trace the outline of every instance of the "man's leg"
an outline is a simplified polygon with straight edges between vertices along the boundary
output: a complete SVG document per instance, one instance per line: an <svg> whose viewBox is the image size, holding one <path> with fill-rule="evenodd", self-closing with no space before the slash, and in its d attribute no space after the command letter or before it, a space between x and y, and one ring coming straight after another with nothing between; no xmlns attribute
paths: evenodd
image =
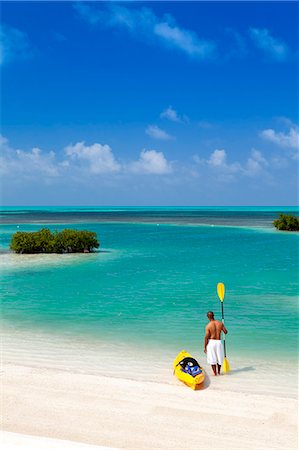
<svg viewBox="0 0 299 450"><path fill-rule="evenodd" d="M218 371L218 375L220 375L221 367L222 366L217 363Z"/></svg>
<svg viewBox="0 0 299 450"><path fill-rule="evenodd" d="M215 364L211 365L213 371L215 376L217 375L216 366L216 364L214 365Z"/></svg>

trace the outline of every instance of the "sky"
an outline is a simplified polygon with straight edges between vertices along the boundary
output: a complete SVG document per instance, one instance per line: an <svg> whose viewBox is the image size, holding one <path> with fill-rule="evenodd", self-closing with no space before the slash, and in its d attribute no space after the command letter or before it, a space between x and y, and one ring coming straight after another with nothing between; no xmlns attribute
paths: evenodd
<svg viewBox="0 0 299 450"><path fill-rule="evenodd" d="M194 2L1 2L0 58L1 68L1 197L3 205L86 205L159 206L298 205L298 16L299 2Z"/></svg>

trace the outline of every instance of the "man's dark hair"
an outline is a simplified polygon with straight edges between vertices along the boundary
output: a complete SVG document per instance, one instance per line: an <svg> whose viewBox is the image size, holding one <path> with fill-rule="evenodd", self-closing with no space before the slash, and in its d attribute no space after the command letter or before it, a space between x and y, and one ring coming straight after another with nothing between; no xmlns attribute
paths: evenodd
<svg viewBox="0 0 299 450"><path fill-rule="evenodd" d="M210 320L210 318L214 318L214 313L212 311L208 311L207 314L207 316Z"/></svg>

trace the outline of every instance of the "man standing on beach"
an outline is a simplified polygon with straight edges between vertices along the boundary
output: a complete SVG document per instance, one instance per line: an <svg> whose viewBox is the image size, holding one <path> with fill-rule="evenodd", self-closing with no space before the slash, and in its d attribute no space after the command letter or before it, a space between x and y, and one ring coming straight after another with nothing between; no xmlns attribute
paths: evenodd
<svg viewBox="0 0 299 450"><path fill-rule="evenodd" d="M214 319L214 314L211 310L207 314L209 321L208 325L206 327L206 332L204 340L204 351L207 355L207 361L212 367L215 377L217 374L217 367L218 369L218 375L220 375L221 366L223 362L224 358L223 346L221 340L221 332L227 334L227 330L224 325L224 324L219 321Z"/></svg>

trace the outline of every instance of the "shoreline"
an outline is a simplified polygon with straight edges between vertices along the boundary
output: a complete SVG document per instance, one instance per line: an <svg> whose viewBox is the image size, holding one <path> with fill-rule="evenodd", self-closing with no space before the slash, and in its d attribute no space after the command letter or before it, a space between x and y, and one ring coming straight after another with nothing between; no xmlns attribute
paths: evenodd
<svg viewBox="0 0 299 450"><path fill-rule="evenodd" d="M117 448L146 450L161 449L195 448L199 441L201 448L211 448L211 441L220 443L218 448L236 449L240 450L252 448L265 449L296 448L297 442L297 402L295 398L278 397L270 393L251 393L231 390L225 381L235 377L223 376L212 379L208 376L207 381L202 390L193 392L173 377L170 384L154 381L133 380L93 374L80 373L42 367L26 367L21 365L5 364L3 368L3 402L4 410L3 427L5 431L72 441Z"/></svg>
<svg viewBox="0 0 299 450"><path fill-rule="evenodd" d="M121 368L121 376L130 374L130 367L138 360L138 365L134 368L136 373L143 376L149 365L153 368L152 373L156 372L158 376L162 376L169 381L169 377L172 373L172 364L175 357L186 345L179 346L174 344L172 346L137 340L132 338L121 341L115 338L93 334L86 334L86 330L69 330L58 328L45 330L41 326L31 330L14 325L4 319L2 323L1 338L3 362L35 367L62 368L68 370L83 370L87 373L99 373L104 375L109 368L109 364L117 360ZM277 381L274 374L278 373L281 380L281 363L286 368L288 373L295 379L297 374L297 362L290 355L266 354L254 354L248 349L246 353L235 348L229 352L228 357L233 369L240 371L243 366L253 366L259 377L272 374L274 377L273 382ZM187 345L187 349L205 368L206 364L206 355L201 351L203 342L199 339L198 344ZM103 359L107 362L106 366L101 363ZM156 379L150 376L149 380ZM268 366L273 369L268 371Z"/></svg>
<svg viewBox="0 0 299 450"><path fill-rule="evenodd" d="M3 327L1 335L1 349L2 363L7 366L21 366L34 370L58 370L65 373L83 374L123 379L130 381L141 381L173 385L174 381L172 364L175 357L183 348L173 348L149 345L149 343L113 341L90 335L84 337L79 335L43 332L39 330L31 331L14 327ZM278 398L297 398L298 386L298 369L296 361L285 357L280 357L256 355L252 357L230 352L228 357L231 367L231 373L224 377L220 389L227 389L233 392L239 392L254 394L274 395ZM206 364L206 357L197 346L191 345L186 348L204 369L208 377L213 379L210 366Z"/></svg>

